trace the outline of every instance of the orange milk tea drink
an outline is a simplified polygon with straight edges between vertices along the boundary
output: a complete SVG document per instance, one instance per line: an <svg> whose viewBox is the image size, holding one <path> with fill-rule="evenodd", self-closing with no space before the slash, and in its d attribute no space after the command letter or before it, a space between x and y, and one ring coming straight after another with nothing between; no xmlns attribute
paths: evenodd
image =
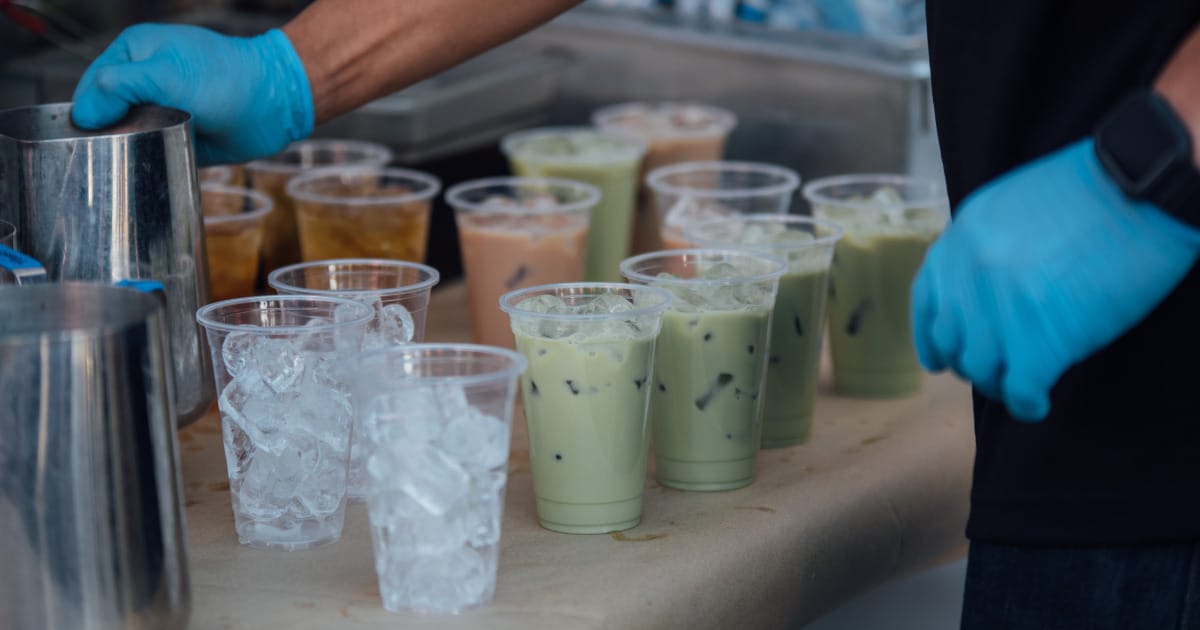
<svg viewBox="0 0 1200 630"><path fill-rule="evenodd" d="M660 167L685 162L721 160L728 136L737 124L737 116L729 110L695 103L679 102L631 102L602 108L593 113L592 120L599 129L622 131L641 137L648 143L639 182L644 181L645 175ZM640 191L633 238L633 253L641 253L660 249L659 224L655 210L653 195L645 185Z"/></svg>
<svg viewBox="0 0 1200 630"><path fill-rule="evenodd" d="M295 206L302 260L309 261L350 258L378 258L424 262L432 199L441 189L440 181L433 175L406 169L363 166L359 167L331 167L313 170L297 176L288 182L287 191Z"/></svg>
<svg viewBox="0 0 1200 630"><path fill-rule="evenodd" d="M683 236L683 227L696 222L728 218L749 214L787 214L801 178L793 171L785 167L762 163L727 161L692 162L662 167L651 172L647 177L647 184L653 193L660 222L660 236L664 249L679 249L691 246Z"/></svg>
<svg viewBox="0 0 1200 630"><path fill-rule="evenodd" d="M201 193L208 264L209 297L212 302L254 295L265 219L272 209L272 200L267 196L249 189L206 183L201 186Z"/></svg>
<svg viewBox="0 0 1200 630"><path fill-rule="evenodd" d="M499 299L506 292L537 285L582 281L584 277L586 244L590 213L600 199L600 191L589 184L562 179L506 177L470 181L450 189L445 198L454 209L461 247L474 342L492 346L513 347L513 337L508 317L499 309Z"/></svg>
<svg viewBox="0 0 1200 630"><path fill-rule="evenodd" d="M271 197L275 204L265 223L262 250L263 273L259 276L265 287L265 275L274 269L300 261L300 249L294 205L286 192L287 181L300 173L315 168L337 166L382 166L391 161L392 153L387 147L373 143L347 140L306 140L291 144L284 151L271 157L245 164L244 170L253 188Z"/></svg>

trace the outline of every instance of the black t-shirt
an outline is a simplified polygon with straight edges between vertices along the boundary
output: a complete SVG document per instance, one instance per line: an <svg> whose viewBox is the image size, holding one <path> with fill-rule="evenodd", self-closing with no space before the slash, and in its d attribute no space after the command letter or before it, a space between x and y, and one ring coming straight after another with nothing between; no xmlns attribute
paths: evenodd
<svg viewBox="0 0 1200 630"><path fill-rule="evenodd" d="M1197 267L1149 317L1116 342L1067 372L1052 392L1052 414L1040 424L1014 422L1000 404L976 395L974 402L977 449L968 536L979 541L1033 544L1136 544L1200 539L1200 271ZM949 193L954 207L974 189L1009 169L1089 135L1100 118L1129 89L1150 84L1176 48L1200 20L1200 2L1160 0L1125 1L1071 0L926 0L936 120Z"/></svg>

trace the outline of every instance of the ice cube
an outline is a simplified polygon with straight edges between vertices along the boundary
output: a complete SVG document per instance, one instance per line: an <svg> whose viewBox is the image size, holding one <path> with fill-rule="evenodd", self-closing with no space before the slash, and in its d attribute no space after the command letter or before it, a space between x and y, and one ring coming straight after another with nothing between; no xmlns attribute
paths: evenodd
<svg viewBox="0 0 1200 630"><path fill-rule="evenodd" d="M632 310L634 306L628 300L621 296L613 294L602 294L595 297L585 305L584 313L599 314L604 314L624 312Z"/></svg>
<svg viewBox="0 0 1200 630"><path fill-rule="evenodd" d="M562 314L570 312L570 308L562 298L556 295L548 294L543 294L533 297L524 299L515 306L518 310L544 314Z"/></svg>
<svg viewBox="0 0 1200 630"><path fill-rule="evenodd" d="M370 350L385 348L408 343L412 341L415 333L415 323L409 311L402 304L388 304L377 310L373 328L364 343L364 349Z"/></svg>
<svg viewBox="0 0 1200 630"><path fill-rule="evenodd" d="M309 386L290 400L291 424L307 431L326 445L343 452L349 452L349 441L353 416L353 406L349 395L337 388L313 386Z"/></svg>
<svg viewBox="0 0 1200 630"><path fill-rule="evenodd" d="M475 549L465 547L446 554L416 556L408 568L406 581L411 588L409 603L413 608L434 611L454 611L483 601L491 589L494 572L493 564L489 562Z"/></svg>
<svg viewBox="0 0 1200 630"><path fill-rule="evenodd" d="M462 510L456 514L463 523L462 527L466 531L468 544L479 547L497 544L500 538L503 507L503 496L506 479L505 470L476 473L472 481L472 491L462 505Z"/></svg>
<svg viewBox="0 0 1200 630"><path fill-rule="evenodd" d="M335 513L341 506L347 493L347 452L336 449L323 442L314 442L314 452L320 452L319 466L315 461L310 473L293 489L297 500L309 514L315 517L325 517Z"/></svg>
<svg viewBox="0 0 1200 630"><path fill-rule="evenodd" d="M256 337L253 355L253 370L274 392L281 393L290 391L298 386L303 375L305 366L303 356L298 346L292 339L282 338Z"/></svg>
<svg viewBox="0 0 1200 630"><path fill-rule="evenodd" d="M231 492L239 503L243 514L255 520L268 520L276 518L286 512L296 495L297 490L314 471L320 459L316 441L302 432L286 435L285 445L277 455L260 449L253 455L248 468L238 481L231 479Z"/></svg>
<svg viewBox="0 0 1200 630"><path fill-rule="evenodd" d="M460 465L439 450L426 445L397 442L382 448L375 448L367 459L367 472L372 484L385 482L390 479L395 480L401 490L433 515L442 516L469 491L470 476Z"/></svg>
<svg viewBox="0 0 1200 630"><path fill-rule="evenodd" d="M744 274L733 264L723 261L717 261L704 266L702 277L706 279L719 280L723 280L736 278Z"/></svg>
<svg viewBox="0 0 1200 630"><path fill-rule="evenodd" d="M465 503L460 505L451 513L445 516L433 515L406 494L389 485L385 488L373 489L367 499L369 519L376 533L385 537L383 550L385 554L394 557L404 557L419 554L439 554L449 552L462 547L469 540L469 534L465 528L466 520L451 517L466 511Z"/></svg>
<svg viewBox="0 0 1200 630"><path fill-rule="evenodd" d="M469 406L466 410L449 415L443 432L436 443L442 451L454 459L468 470L489 470L505 466L509 451L509 428L505 423L496 417L484 414Z"/></svg>
<svg viewBox="0 0 1200 630"><path fill-rule="evenodd" d="M256 449L263 449L275 454L280 453L283 449L285 436L281 431L284 421L285 411L276 394L268 389L266 385L253 373L244 373L238 378L233 380L223 389L218 401L218 406L224 420L235 425L244 433Z"/></svg>
<svg viewBox="0 0 1200 630"><path fill-rule="evenodd" d="M247 363L253 361L253 353L255 346L255 334L239 332L234 332L227 335L222 344L221 353L224 366L231 377L235 378L239 376Z"/></svg>
<svg viewBox="0 0 1200 630"><path fill-rule="evenodd" d="M385 445L398 441L424 444L432 442L440 434L442 426L440 415L437 409L438 402L431 388L410 388L372 397L363 403L362 426L364 437L370 442Z"/></svg>

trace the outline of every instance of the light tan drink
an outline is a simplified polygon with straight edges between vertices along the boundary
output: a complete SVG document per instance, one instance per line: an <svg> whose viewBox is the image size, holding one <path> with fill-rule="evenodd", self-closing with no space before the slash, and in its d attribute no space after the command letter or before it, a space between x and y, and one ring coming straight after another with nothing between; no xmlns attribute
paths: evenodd
<svg viewBox="0 0 1200 630"><path fill-rule="evenodd" d="M265 195L247 189L215 184L205 184L200 188L204 218L209 284L209 298L212 302L254 295L259 263L264 221L272 207L272 200Z"/></svg>
<svg viewBox="0 0 1200 630"><path fill-rule="evenodd" d="M302 260L309 261L348 258L380 258L422 262L425 257L432 198L440 191L440 181L431 175L406 169L371 167L330 167L303 173L289 181L287 191L295 206Z"/></svg>
<svg viewBox="0 0 1200 630"><path fill-rule="evenodd" d="M682 102L631 102L602 108L593 113L592 118L594 124L600 129L623 131L643 138L648 144L639 181L644 181L647 174L660 167L685 162L721 160L728 136L737 125L737 116L730 111L706 105ZM656 214L653 196L647 186L641 186L633 239L633 253L641 253L660 249L659 222Z"/></svg>
<svg viewBox="0 0 1200 630"><path fill-rule="evenodd" d="M560 179L530 178L492 178L463 183L447 192L447 201L455 210L466 280L474 341L485 345L514 347L509 318L499 309L499 298L507 291L538 285L582 281L584 276L586 243L590 212L599 200L600 192L592 185Z"/></svg>
<svg viewBox="0 0 1200 630"><path fill-rule="evenodd" d="M294 143L282 152L269 158L248 163L244 168L254 189L270 196L274 203L273 209L266 219L262 248L262 259L264 270L262 277L265 282L265 273L277 268L300 261L300 249L295 211L292 201L286 193L286 185L290 179L300 173L314 168L336 166L383 166L391 160L392 154L387 147L373 143L347 140L307 140Z"/></svg>

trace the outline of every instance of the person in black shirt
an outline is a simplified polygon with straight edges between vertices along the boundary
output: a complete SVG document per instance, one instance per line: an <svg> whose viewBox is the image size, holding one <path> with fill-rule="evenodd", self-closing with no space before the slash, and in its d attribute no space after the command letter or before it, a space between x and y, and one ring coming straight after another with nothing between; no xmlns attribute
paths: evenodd
<svg viewBox="0 0 1200 630"><path fill-rule="evenodd" d="M1164 104L1191 151L1167 184L1187 188L1197 179L1195 150L1200 131L1200 3L1151 0L1141 3L1033 0L985 1L926 0L936 122L955 220L930 252L913 288L913 325L919 353L927 367L954 370L973 382L977 449L968 532L971 545L963 620L964 628L1176 628L1200 623L1200 406L1194 394L1200 365L1200 229L1187 217L1200 206L1188 195L1162 199L1121 184L1120 167L1097 157L1112 147L1094 138L1098 126L1127 99ZM1121 125L1146 152L1156 121L1124 116Z"/></svg>

